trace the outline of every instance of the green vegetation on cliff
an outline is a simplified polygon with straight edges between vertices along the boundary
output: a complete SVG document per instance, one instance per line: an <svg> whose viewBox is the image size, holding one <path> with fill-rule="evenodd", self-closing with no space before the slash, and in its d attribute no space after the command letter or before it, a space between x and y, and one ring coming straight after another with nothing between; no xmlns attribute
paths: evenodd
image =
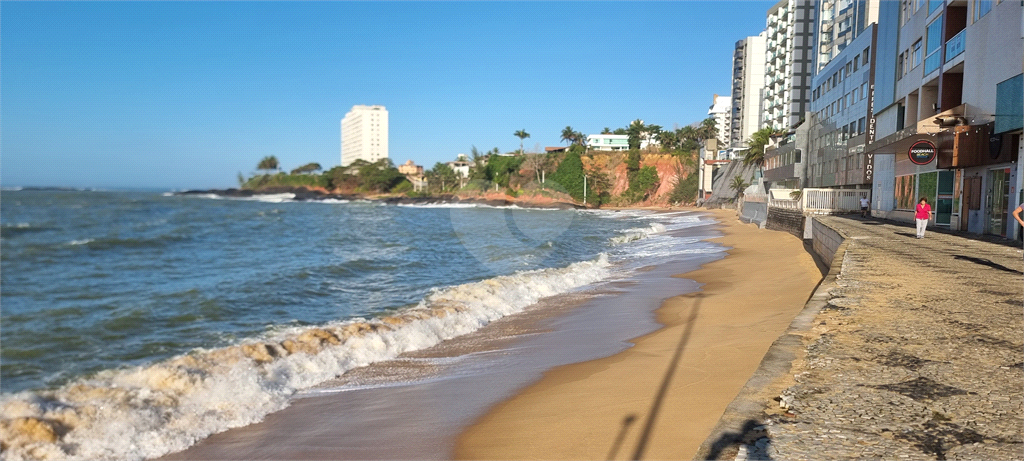
<svg viewBox="0 0 1024 461"><path fill-rule="evenodd" d="M697 192L697 153L703 140L716 135L712 120L671 131L636 120L627 127L613 130L605 128L604 133L628 134L631 148L626 152L591 151L586 146L586 136L568 126L562 131L562 140L571 144L567 152L524 153L522 146L518 151L502 154L498 148L483 152L472 146L468 164L468 174L464 178L449 164L438 162L420 178L402 175L389 158L373 163L359 160L347 166L336 166L325 171L316 163L308 163L284 173L275 156L264 157L257 165L258 172L247 179L238 174L241 188L254 190L282 187L304 187L333 193L379 195L386 194L420 195L441 194L477 195L501 193L511 196L541 196L548 199L583 202L585 189L587 205L594 206L609 203L627 205L641 202L682 204L695 202ZM412 182L425 179L425 190L417 192ZM522 141L530 136L524 129L513 133ZM661 187L667 180L673 187ZM641 142L647 147L640 151Z"/></svg>

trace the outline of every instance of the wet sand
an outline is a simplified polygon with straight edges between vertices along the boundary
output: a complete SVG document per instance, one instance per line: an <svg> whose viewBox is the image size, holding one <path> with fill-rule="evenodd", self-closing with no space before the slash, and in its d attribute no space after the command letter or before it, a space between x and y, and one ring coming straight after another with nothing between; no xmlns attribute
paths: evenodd
<svg viewBox="0 0 1024 461"><path fill-rule="evenodd" d="M684 276L704 284L700 291L669 298L656 313L664 328L635 340L636 346L607 358L559 367L545 373L542 379L492 409L458 437L454 456L465 459L690 459L762 359L772 342L780 336L801 309L823 275L799 239L782 232L763 230L737 221L733 210L708 211L721 222L722 238L712 240L732 248L728 256Z"/></svg>

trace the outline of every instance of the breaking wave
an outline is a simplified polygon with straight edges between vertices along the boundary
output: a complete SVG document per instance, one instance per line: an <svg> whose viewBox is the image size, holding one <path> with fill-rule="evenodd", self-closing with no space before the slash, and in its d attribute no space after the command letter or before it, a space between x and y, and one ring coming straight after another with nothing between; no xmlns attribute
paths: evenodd
<svg viewBox="0 0 1024 461"><path fill-rule="evenodd" d="M403 352L423 349L478 329L499 318L522 311L542 298L563 293L606 279L612 275L608 257L603 254L595 260L575 263L563 268L532 270L433 291L416 305L379 318L347 320L314 327L294 327L224 348L201 349L158 363L138 367L104 371L53 390L5 394L0 401L0 431L5 459L144 459L181 450L214 433L260 421L264 416L287 406L290 397L298 391L336 377L353 368L396 357Z"/></svg>
<svg viewBox="0 0 1024 461"><path fill-rule="evenodd" d="M610 242L614 245L618 245L647 238L654 234L665 232L666 226L660 223L655 222L644 228L633 228L622 231L620 235L610 238Z"/></svg>

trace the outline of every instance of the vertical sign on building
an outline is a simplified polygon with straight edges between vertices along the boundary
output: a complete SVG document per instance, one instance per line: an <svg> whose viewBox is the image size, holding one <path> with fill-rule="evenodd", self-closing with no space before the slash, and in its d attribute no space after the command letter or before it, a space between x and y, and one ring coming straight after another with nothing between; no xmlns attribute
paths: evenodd
<svg viewBox="0 0 1024 461"><path fill-rule="evenodd" d="M868 86L867 117L867 130L864 144L866 152L864 175L861 183L869 184L873 184L873 170L874 152L866 148L871 144L874 143L876 138L876 122L874 111L875 75L876 67L875 67L877 51L877 38L878 28L877 25L872 28L872 35L869 53Z"/></svg>

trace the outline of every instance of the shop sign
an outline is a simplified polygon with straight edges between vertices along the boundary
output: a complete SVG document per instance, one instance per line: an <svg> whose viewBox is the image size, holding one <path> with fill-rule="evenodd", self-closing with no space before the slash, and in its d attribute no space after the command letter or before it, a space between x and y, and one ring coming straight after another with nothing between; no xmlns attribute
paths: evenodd
<svg viewBox="0 0 1024 461"><path fill-rule="evenodd" d="M870 152L866 154L866 160L863 179L862 178L862 183L867 184L871 184L873 181L873 166L874 152Z"/></svg>
<svg viewBox="0 0 1024 461"><path fill-rule="evenodd" d="M935 159L937 154L937 148L933 142L926 140L919 140L912 145L909 150L909 158L912 163L919 165L926 165Z"/></svg>

